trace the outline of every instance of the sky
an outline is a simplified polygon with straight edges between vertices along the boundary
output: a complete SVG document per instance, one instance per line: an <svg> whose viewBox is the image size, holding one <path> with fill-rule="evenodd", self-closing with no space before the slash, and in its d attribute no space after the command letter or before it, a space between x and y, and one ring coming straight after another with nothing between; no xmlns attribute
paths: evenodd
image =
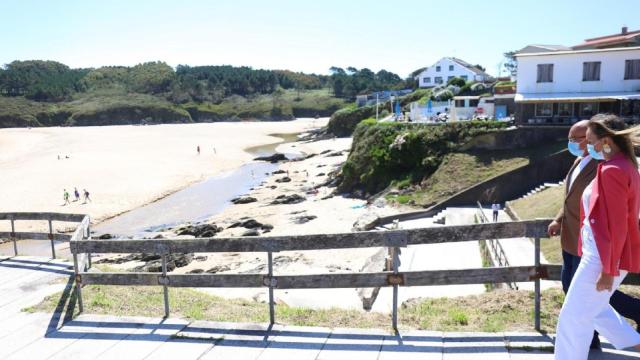
<svg viewBox="0 0 640 360"><path fill-rule="evenodd" d="M15 60L56 60L74 68L119 65L131 66L145 61L164 61L170 65L219 65L250 66L257 69L283 69L328 75L331 66L389 70L405 77L416 69L431 65L444 56L453 56L487 68L487 72L496 75L504 52L519 49L529 44L546 44L575 45L587 38L617 33L624 24L631 30L640 30L640 0L536 0L460 0L456 1L408 0L390 2L351 0L232 0L151 0L0 0L0 66Z"/></svg>

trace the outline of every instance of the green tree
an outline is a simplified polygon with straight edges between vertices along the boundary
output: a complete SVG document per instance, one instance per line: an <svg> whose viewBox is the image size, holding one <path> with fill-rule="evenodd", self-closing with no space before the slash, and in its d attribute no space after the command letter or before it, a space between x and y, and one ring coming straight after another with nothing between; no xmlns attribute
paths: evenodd
<svg viewBox="0 0 640 360"><path fill-rule="evenodd" d="M517 74L517 63L515 55L518 51L509 51L502 54L505 58L503 65L503 68L510 73L510 75L515 77Z"/></svg>

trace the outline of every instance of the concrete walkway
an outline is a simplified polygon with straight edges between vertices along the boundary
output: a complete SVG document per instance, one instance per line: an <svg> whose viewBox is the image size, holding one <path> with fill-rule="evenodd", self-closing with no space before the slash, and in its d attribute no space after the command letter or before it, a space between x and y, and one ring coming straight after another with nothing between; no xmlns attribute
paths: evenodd
<svg viewBox="0 0 640 360"><path fill-rule="evenodd" d="M505 253L510 266L534 266L534 253L535 247L533 242L531 239L522 237L522 238L503 239L500 243ZM560 282L556 281L541 281L541 289L556 288L560 288L561 286ZM534 282L522 282L517 284L519 290L529 290L533 291L534 287ZM512 220L507 213L500 209L498 216L498 222L509 222ZM488 219L492 219L492 210L487 208L482 210ZM542 264L548 264L549 262L545 258L542 252L540 260Z"/></svg>
<svg viewBox="0 0 640 360"><path fill-rule="evenodd" d="M407 271L442 270L473 268L482 268L482 262L478 241L473 241L464 242L420 245L409 246L401 249L400 264L399 271ZM486 293L486 287L482 284L466 285L425 286L421 287L400 287L398 294L398 299L400 304L410 299L419 298L451 297ZM445 224L450 225L473 224L475 212L473 208L448 208L446 213ZM373 306L373 310L388 313L392 312L392 287L380 288L376 301ZM408 229L435 226L442 226L433 223L431 218L426 218L400 222L399 229Z"/></svg>
<svg viewBox="0 0 640 360"><path fill-rule="evenodd" d="M52 314L21 312L23 308L35 304L54 292L63 291L62 305L72 287L70 266L68 262L29 257L0 258L0 327L0 359L118 359L369 359L551 359L552 338L538 333L447 333L431 331L403 331L397 336L387 330L304 327L277 324L270 328L267 324L247 324L197 321L193 322L175 318L121 317L85 314L73 319L66 319L58 312ZM589 359L640 359L640 353L614 350L606 343L604 352L594 352Z"/></svg>

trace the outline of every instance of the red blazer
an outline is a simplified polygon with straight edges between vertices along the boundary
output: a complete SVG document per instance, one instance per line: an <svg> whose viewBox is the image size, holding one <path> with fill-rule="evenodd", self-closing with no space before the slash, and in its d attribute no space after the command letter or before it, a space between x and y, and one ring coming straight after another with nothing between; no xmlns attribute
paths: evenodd
<svg viewBox="0 0 640 360"><path fill-rule="evenodd" d="M636 273L640 272L640 232L638 220L640 213L640 174L624 154L618 153L611 160L603 162L598 165L597 174L593 184L589 207L589 220L603 267L603 273L618 276L620 269ZM580 239L578 248L580 257L582 254L582 239ZM584 210L581 206L581 220L584 220Z"/></svg>

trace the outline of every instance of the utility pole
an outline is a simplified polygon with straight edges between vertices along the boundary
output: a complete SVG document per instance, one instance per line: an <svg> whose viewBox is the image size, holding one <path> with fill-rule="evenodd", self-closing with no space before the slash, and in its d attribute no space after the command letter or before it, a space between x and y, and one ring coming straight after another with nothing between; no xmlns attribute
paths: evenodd
<svg viewBox="0 0 640 360"><path fill-rule="evenodd" d="M379 99L379 95L380 94L376 93L376 122L378 121L379 115L379 108L378 110L379 102L378 104Z"/></svg>

